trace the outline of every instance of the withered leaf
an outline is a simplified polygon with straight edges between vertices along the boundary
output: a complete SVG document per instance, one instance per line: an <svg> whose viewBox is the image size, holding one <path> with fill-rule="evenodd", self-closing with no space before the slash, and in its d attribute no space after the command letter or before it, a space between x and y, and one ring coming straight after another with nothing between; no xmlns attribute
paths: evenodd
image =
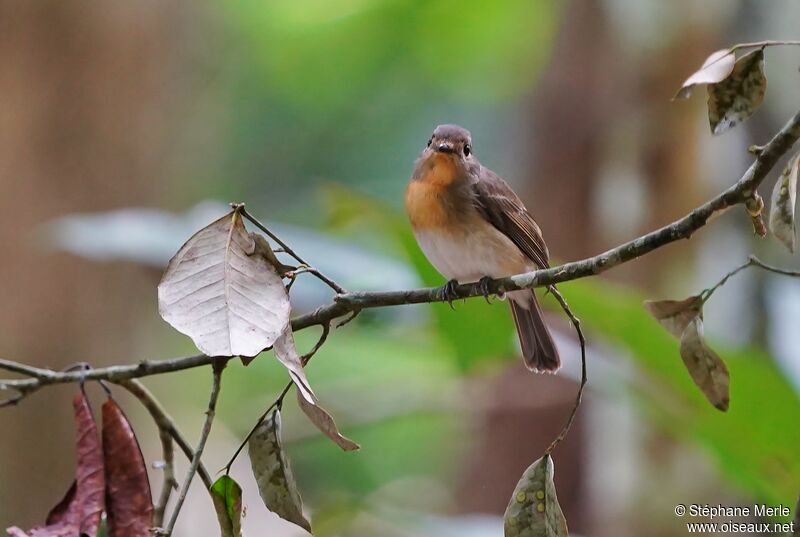
<svg viewBox="0 0 800 537"><path fill-rule="evenodd" d="M698 296L691 296L683 300L644 301L646 308L668 332L680 340L680 355L693 381L715 407L721 410L727 410L729 403L729 375L724 362L704 343L703 336L702 298Z"/></svg>
<svg viewBox="0 0 800 537"><path fill-rule="evenodd" d="M691 296L682 300L662 300L656 301L648 300L643 303L645 307L648 311L667 331L677 338L680 338L684 330L694 317L700 314L702 306L702 299L698 296Z"/></svg>
<svg viewBox="0 0 800 537"><path fill-rule="evenodd" d="M763 101L768 83L764 73L764 52L762 48L744 55L736 61L732 72L729 77L722 81L708 86L708 108L710 125L713 135L719 135L750 117Z"/></svg>
<svg viewBox="0 0 800 537"><path fill-rule="evenodd" d="M796 236L795 229L795 211L798 174L800 167L800 153L798 153L787 164L775 186L772 194L771 207L769 219L769 227L774 236L786 245L790 252L794 252Z"/></svg>
<svg viewBox="0 0 800 537"><path fill-rule="evenodd" d="M703 323L702 316L696 316L687 326L680 338L680 354L686 367L695 383L701 390L709 401L719 410L726 411L729 406L729 372L721 358L712 350L706 344L703 337Z"/></svg>
<svg viewBox="0 0 800 537"><path fill-rule="evenodd" d="M179 331L189 336L203 353L212 356L254 356L273 344L289 322L290 307L287 293L281 277L276 268L264 255L256 255L256 242L246 230L240 213L235 210L198 232L188 240L171 260L158 288L159 308L162 317Z"/></svg>
<svg viewBox="0 0 800 537"><path fill-rule="evenodd" d="M237 482L227 475L223 475L214 482L211 488L212 497L219 522L222 529L222 537L241 537L242 495L242 491Z"/></svg>
<svg viewBox="0 0 800 537"><path fill-rule="evenodd" d="M261 497L268 509L282 518L299 526L311 532L310 524L303 514L302 500L291 469L288 458L283 450L281 434L281 421L280 412L276 409L258 426L248 442L248 450L254 475L256 479Z"/></svg>
<svg viewBox="0 0 800 537"><path fill-rule="evenodd" d="M313 404L308 402L298 391L297 396L299 406L313 424L344 451L351 451L360 449L360 445L345 437L340 433L332 416L317 403Z"/></svg>
<svg viewBox="0 0 800 537"><path fill-rule="evenodd" d="M138 442L134 432L124 413L113 399L108 398L102 406L102 432L106 487L106 508L108 533L109 537L136 537L147 535L153 524L153 508L151 492L146 465Z"/></svg>
<svg viewBox="0 0 800 537"><path fill-rule="evenodd" d="M8 527L7 532L10 537L73 537L77 536L96 537L100 523L101 514L104 508L104 493L105 489L103 460L99 434L87 399L82 390L73 399L76 433L77 462L76 479L65 496L51 511L47 518L46 526L34 528L27 533L17 527Z"/></svg>
<svg viewBox="0 0 800 537"><path fill-rule="evenodd" d="M504 537L568 537L567 523L557 499L554 481L554 467L551 455L546 454L531 465L523 474L516 487L505 512L504 519Z"/></svg>
<svg viewBox="0 0 800 537"><path fill-rule="evenodd" d="M291 325L287 325L278 339L274 342L273 349L276 357L287 369L290 377L296 386L298 391L307 402L316 406L316 398L312 390L305 374L302 358L297 350L291 327Z"/></svg>
<svg viewBox="0 0 800 537"><path fill-rule="evenodd" d="M729 49L722 49L713 53L706 59L701 68L688 77L674 97L674 99L685 99L690 96L693 88L697 85L719 83L730 75L733 70L735 62L735 54Z"/></svg>

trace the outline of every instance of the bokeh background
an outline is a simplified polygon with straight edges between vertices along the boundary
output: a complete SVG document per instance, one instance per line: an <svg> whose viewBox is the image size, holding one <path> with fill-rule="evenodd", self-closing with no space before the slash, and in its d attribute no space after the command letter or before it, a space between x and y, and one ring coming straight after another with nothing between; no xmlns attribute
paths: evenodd
<svg viewBox="0 0 800 537"><path fill-rule="evenodd" d="M195 353L192 343L158 318L155 288L167 259L190 234L223 213L228 201L243 201L309 260L351 289L397 289L442 282L417 250L402 211L402 194L414 161L436 123L455 122L472 129L477 157L512 183L540 223L555 260L572 260L594 254L674 219L737 179L748 165L747 145L764 142L797 109L798 49L767 50L767 102L750 122L717 138L709 135L702 89L688 102L669 102L676 89L711 51L737 42L796 36L800 6L792 0L445 1L363 0L122 1L0 0L0 356L57 369L81 360L100 366ZM672 514L675 504L794 505L800 484L798 319L800 283L753 271L739 275L716 294L705 311L707 335L731 369L731 409L725 415L710 407L691 383L672 340L641 308L643 298L681 298L704 289L753 251L769 262L798 268L775 240L756 240L743 212L734 209L694 236L593 279L560 286L590 336L590 386L574 429L555 455L558 495L575 535L607 537L684 535L686 527ZM368 311L332 336L309 368L309 378L345 433L363 444L360 453L343 453L317 433L289 403L284 419L288 450L318 536L501 536L503 510L520 474L546 447L566 416L577 386L578 364L575 337L552 299L544 299L566 363L559 376L540 377L523 372L506 305L473 300L452 310L441 304ZM74 462L70 385L41 391L0 414L0 526L39 524L71 480ZM224 377L220 407L205 461L210 471L218 470L287 379L267 353L246 369L234 362ZM194 442L203 418L211 372L203 369L145 379ZM265 511L244 455L232 472L245 489L247 535L305 535ZM180 537L217 535L213 513L198 480L177 529ZM115 390L134 422L149 462L160 457L156 430L136 402ZM294 309L301 313L331 299L328 290L306 279L293 290ZM314 343L311 329L297 339L302 348Z"/></svg>

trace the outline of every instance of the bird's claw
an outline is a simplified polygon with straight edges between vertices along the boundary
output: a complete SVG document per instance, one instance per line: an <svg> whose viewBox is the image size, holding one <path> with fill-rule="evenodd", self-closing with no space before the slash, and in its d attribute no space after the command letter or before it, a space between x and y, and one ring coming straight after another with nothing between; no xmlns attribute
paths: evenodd
<svg viewBox="0 0 800 537"><path fill-rule="evenodd" d="M478 283L480 291L484 298L487 303L491 304L490 298L490 294L489 286L492 281L492 278L488 276L485 276L480 279Z"/></svg>
<svg viewBox="0 0 800 537"><path fill-rule="evenodd" d="M450 308L454 310L453 301L459 297L455 290L459 284L457 280L453 279L447 282L446 284L441 287L439 292L441 300L445 301L449 304Z"/></svg>

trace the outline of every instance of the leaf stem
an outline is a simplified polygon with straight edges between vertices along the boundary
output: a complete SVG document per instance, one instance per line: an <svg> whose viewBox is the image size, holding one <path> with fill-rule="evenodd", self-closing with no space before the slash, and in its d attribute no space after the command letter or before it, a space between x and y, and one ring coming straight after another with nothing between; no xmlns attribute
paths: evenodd
<svg viewBox="0 0 800 537"><path fill-rule="evenodd" d="M283 251L292 257L303 266L301 271L295 271L297 275L304 271L312 274L327 285L337 293L340 294L346 293L345 289L333 280L309 264L297 254L285 243L257 219L250 214L243 205L237 206L237 208L241 214L278 244Z"/></svg>

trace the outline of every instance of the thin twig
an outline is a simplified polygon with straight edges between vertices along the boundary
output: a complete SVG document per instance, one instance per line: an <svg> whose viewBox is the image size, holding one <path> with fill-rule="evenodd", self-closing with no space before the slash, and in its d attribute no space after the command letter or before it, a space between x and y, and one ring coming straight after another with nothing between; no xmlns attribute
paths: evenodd
<svg viewBox="0 0 800 537"><path fill-rule="evenodd" d="M203 451L210 432L215 415L216 406L221 386L221 381L222 373L228 361L218 360L213 364L213 378L212 387L206 412L206 419L202 428L199 441L194 453L189 469L186 475L176 503L166 528L162 531L158 530L157 533L161 535L172 535L173 530L192 481L199 468Z"/></svg>
<svg viewBox="0 0 800 537"><path fill-rule="evenodd" d="M337 293L342 294L347 291L333 280L314 268L297 254L285 243L279 238L263 224L249 213L244 206L241 206L240 211L243 216L249 220L262 231L268 235L271 239L277 243L284 252L292 257L299 263L305 266L303 272L308 272L314 275Z"/></svg>
<svg viewBox="0 0 800 537"><path fill-rule="evenodd" d="M755 256L751 255L746 262L736 267L723 276L715 285L705 290L699 295L703 302L708 301L715 291L726 283L731 277L748 268L755 266L770 272L791 277L800 277L800 271L785 269L770 265L763 262Z"/></svg>
<svg viewBox="0 0 800 537"><path fill-rule="evenodd" d="M293 381L289 381L284 387L277 397L258 418L255 425L251 429L232 455L228 462L223 468L226 474L229 474L231 467L258 427L272 410L275 408L281 409L284 399L293 385ZM322 324L322 332L316 344L305 354L301 358L301 362L304 368L311 359L326 341L330 331L330 323Z"/></svg>
<svg viewBox="0 0 800 537"><path fill-rule="evenodd" d="M154 526L161 526L165 510L173 489L177 489L178 483L175 477L174 469L173 442L175 442L191 463L194 457L194 451L178 429L173 419L169 416L156 397L139 381L135 379L131 379L117 382L117 384L129 391L149 412L159 431L162 447L164 462L164 483L154 511ZM207 489L211 488L212 480L202 462L198 466L197 472Z"/></svg>
<svg viewBox="0 0 800 537"><path fill-rule="evenodd" d="M800 41L796 40L766 40L754 42L737 44L728 49L733 52L739 49L746 48L761 48L773 46L796 46L800 45Z"/></svg>
<svg viewBox="0 0 800 537"><path fill-rule="evenodd" d="M587 371L586 350L586 341L581 326L580 320L574 315L565 299L554 285L548 288L559 303L564 311L570 319L576 331L579 340L581 352L581 379L578 391L574 402L565 424L559 434L551 443L545 451L545 455L550 454L560 443L567 435L575 419L578 409L581 405L583 392L588 379Z"/></svg>

